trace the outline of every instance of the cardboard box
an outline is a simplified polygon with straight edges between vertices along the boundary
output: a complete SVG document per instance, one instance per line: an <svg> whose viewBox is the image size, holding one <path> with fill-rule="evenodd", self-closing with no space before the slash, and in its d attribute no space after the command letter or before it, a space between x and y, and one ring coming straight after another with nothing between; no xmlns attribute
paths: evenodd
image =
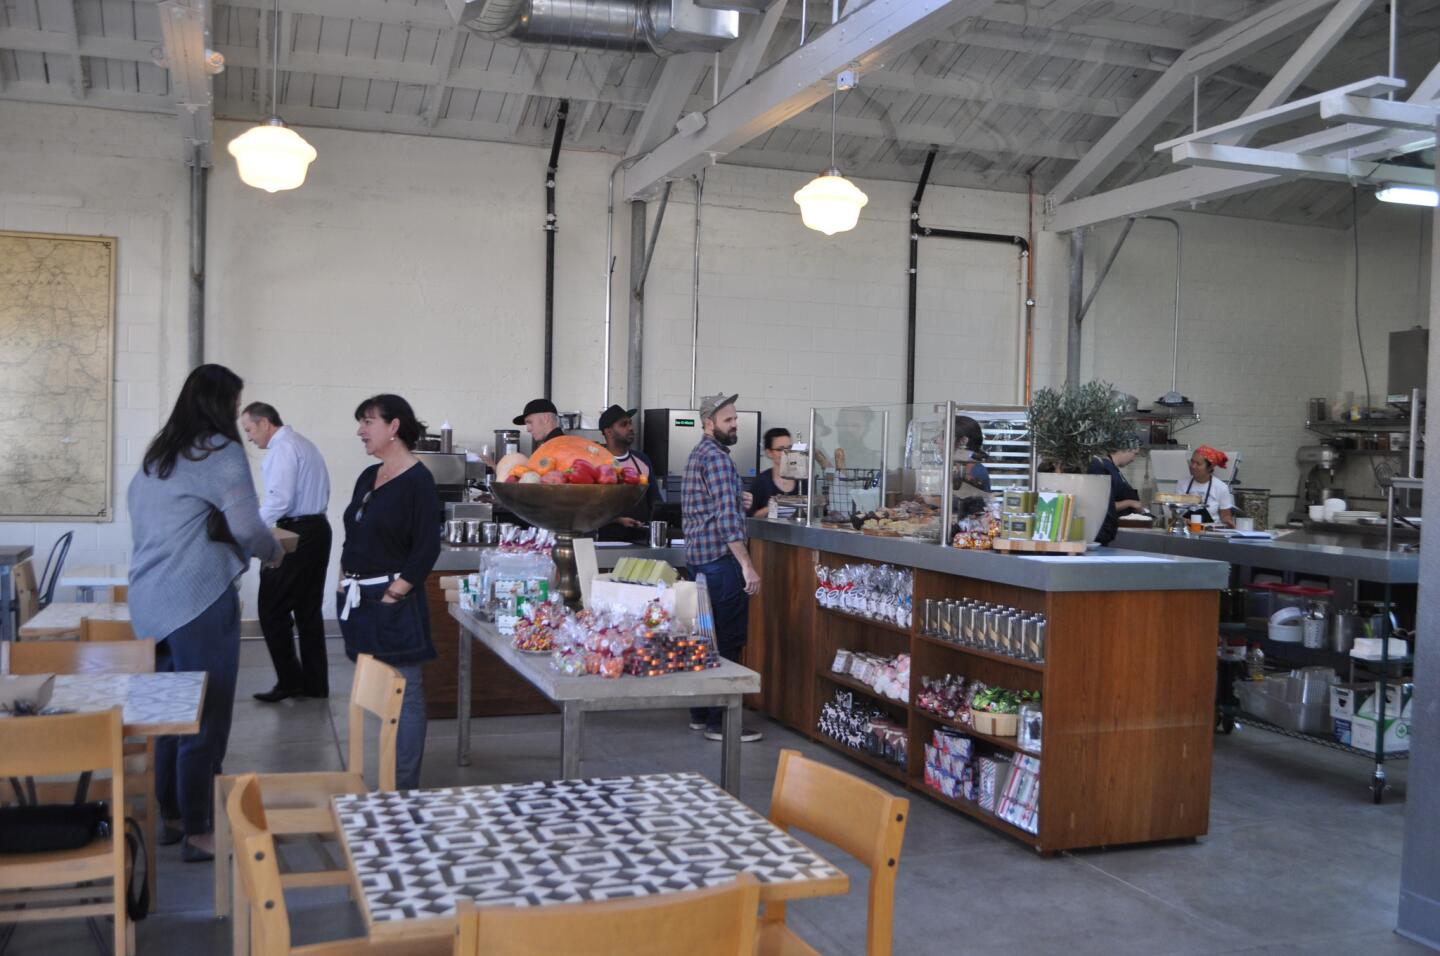
<svg viewBox="0 0 1440 956"><path fill-rule="evenodd" d="M1372 694L1356 709L1356 716L1373 719L1380 715L1393 719L1405 716L1404 712L1410 703L1413 692L1413 684L1409 683L1398 684L1393 682L1387 682L1383 715L1379 714L1380 706L1373 691L1378 688L1378 684L1372 686Z"/></svg>
<svg viewBox="0 0 1440 956"><path fill-rule="evenodd" d="M272 533L275 538L281 545L282 549L285 554L293 553L297 549L300 538L299 534L280 528L272 528Z"/></svg>
<svg viewBox="0 0 1440 956"><path fill-rule="evenodd" d="M1375 692L1377 685L1372 681L1331 685L1329 712L1331 717L1347 721L1348 731L1348 721L1354 717L1357 711Z"/></svg>
<svg viewBox="0 0 1440 956"><path fill-rule="evenodd" d="M1384 721L1385 726L1383 748L1384 752L1408 751L1410 747L1410 723L1402 719L1392 719ZM1356 717L1351 724L1351 746L1367 752L1373 752L1376 746L1377 724L1376 720L1364 717Z"/></svg>

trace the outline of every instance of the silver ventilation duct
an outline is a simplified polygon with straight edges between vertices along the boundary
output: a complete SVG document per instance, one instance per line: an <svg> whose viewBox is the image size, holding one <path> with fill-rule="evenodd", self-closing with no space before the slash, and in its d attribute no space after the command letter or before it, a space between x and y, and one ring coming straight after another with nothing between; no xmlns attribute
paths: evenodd
<svg viewBox="0 0 1440 956"><path fill-rule="evenodd" d="M739 13L735 10L702 6L694 0L446 0L458 23L487 40L546 45L563 48L623 52L650 51L662 56L679 53L719 51L738 37ZM733 6L749 9L748 0L736 0Z"/></svg>

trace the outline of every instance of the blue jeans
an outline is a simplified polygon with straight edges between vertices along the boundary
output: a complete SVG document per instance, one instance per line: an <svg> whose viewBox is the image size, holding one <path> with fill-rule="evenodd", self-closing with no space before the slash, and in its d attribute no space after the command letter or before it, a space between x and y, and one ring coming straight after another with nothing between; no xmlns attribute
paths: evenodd
<svg viewBox="0 0 1440 956"><path fill-rule="evenodd" d="M696 580L701 573L705 576L714 618L718 652L726 659L739 663L748 639L748 617L749 595L745 593L743 573L739 562L732 554L728 553L715 561L688 566L689 575ZM720 729L724 708L691 708L691 721L705 722L708 729Z"/></svg>
<svg viewBox="0 0 1440 956"><path fill-rule="evenodd" d="M200 616L167 635L156 646L156 672L207 672L207 679L198 734L160 737L156 743L156 775L157 797L163 818L182 820L186 835L199 835L212 832L213 778L221 772L231 726L238 667L240 632L239 603L236 591L230 586Z"/></svg>
<svg viewBox="0 0 1440 956"><path fill-rule="evenodd" d="M419 788L420 769L426 738L427 724L425 699L421 664L404 665L392 665L404 678L406 683L397 734L396 781L397 788L403 790Z"/></svg>

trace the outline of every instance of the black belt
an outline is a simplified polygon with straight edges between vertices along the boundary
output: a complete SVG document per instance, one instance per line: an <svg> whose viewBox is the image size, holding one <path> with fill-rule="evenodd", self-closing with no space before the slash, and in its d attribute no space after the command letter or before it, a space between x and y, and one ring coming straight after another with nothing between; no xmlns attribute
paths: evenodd
<svg viewBox="0 0 1440 956"><path fill-rule="evenodd" d="M292 516L282 517L276 521L276 525L280 527L308 522L321 521L327 521L327 515L322 513L308 515Z"/></svg>

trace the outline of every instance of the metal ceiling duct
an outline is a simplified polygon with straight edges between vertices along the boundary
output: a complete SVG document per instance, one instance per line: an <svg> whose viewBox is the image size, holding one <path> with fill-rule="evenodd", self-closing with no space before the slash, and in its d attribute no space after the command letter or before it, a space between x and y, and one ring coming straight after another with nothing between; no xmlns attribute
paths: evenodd
<svg viewBox="0 0 1440 956"><path fill-rule="evenodd" d="M679 53L719 51L738 37L739 13L734 9L703 7L693 0L447 0L459 24L488 40L537 44L564 48L623 52L650 51L662 56ZM745 0L737 0L735 6L746 6Z"/></svg>

